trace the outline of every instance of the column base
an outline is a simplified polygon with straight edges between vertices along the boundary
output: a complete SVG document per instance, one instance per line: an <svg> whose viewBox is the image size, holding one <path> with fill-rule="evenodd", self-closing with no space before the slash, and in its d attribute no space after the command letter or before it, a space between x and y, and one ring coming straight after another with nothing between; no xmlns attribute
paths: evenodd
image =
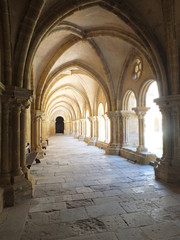
<svg viewBox="0 0 180 240"><path fill-rule="evenodd" d="M170 166L164 163L162 163L158 161L156 161L154 165L155 175L156 179L159 179L165 182L170 183L180 184L180 167L174 166Z"/></svg>
<svg viewBox="0 0 180 240"><path fill-rule="evenodd" d="M0 185L11 185L11 175L9 174L1 174L0 177L0 182L1 184Z"/></svg>
<svg viewBox="0 0 180 240"><path fill-rule="evenodd" d="M120 146L118 145L109 144L106 149L106 154L109 155L119 155L120 153Z"/></svg>
<svg viewBox="0 0 180 240"><path fill-rule="evenodd" d="M3 207L9 207L14 206L14 195L13 186L11 185L4 185L3 187L2 185L3 193Z"/></svg>
<svg viewBox="0 0 180 240"><path fill-rule="evenodd" d="M122 147L120 150L120 156L121 156L127 159L128 160L132 161L132 162L144 165L149 165L152 160L154 162L156 159L157 158L156 155L149 152L137 152L135 148L128 147L124 148Z"/></svg>
<svg viewBox="0 0 180 240"><path fill-rule="evenodd" d="M144 152L148 152L148 149L146 147L142 146L138 146L136 150L138 153Z"/></svg>
<svg viewBox="0 0 180 240"><path fill-rule="evenodd" d="M39 147L36 147L36 151L38 152L37 158L40 159L44 158L44 152L41 146L37 146Z"/></svg>
<svg viewBox="0 0 180 240"><path fill-rule="evenodd" d="M74 136L75 139L78 139L79 138L79 134L77 133L75 133Z"/></svg>
<svg viewBox="0 0 180 240"><path fill-rule="evenodd" d="M33 186L32 182L23 177L22 177L18 179L18 182L17 182L12 185L14 194L14 203L16 203L28 198L32 198L33 192Z"/></svg>
<svg viewBox="0 0 180 240"><path fill-rule="evenodd" d="M88 146L95 146L96 142L97 141L93 138L89 138L88 142Z"/></svg>
<svg viewBox="0 0 180 240"><path fill-rule="evenodd" d="M80 135L78 138L79 141L84 141L84 136Z"/></svg>

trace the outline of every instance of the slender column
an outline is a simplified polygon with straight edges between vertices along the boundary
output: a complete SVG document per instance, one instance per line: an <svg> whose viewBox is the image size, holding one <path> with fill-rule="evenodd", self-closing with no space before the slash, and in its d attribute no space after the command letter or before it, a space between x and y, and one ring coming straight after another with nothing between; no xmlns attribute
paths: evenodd
<svg viewBox="0 0 180 240"><path fill-rule="evenodd" d="M41 117L43 116L43 112L39 110L36 110L36 149L40 147L40 143L41 133Z"/></svg>
<svg viewBox="0 0 180 240"><path fill-rule="evenodd" d="M11 182L10 167L9 150L9 117L10 107L8 102L4 102L2 105L2 139L3 139L2 143L2 147L3 151L2 150L1 169L1 183L4 184L10 184Z"/></svg>
<svg viewBox="0 0 180 240"><path fill-rule="evenodd" d="M25 175L27 174L28 170L26 166L26 159L25 146L25 142L26 126L26 108L23 108L21 112L20 125L21 126L20 129L20 165Z"/></svg>
<svg viewBox="0 0 180 240"><path fill-rule="evenodd" d="M162 129L163 127L163 155L160 161L155 162L155 177L163 180L167 182L176 183L180 183L180 95L170 95L172 96L162 97L160 98L155 100L156 103L159 107L162 114L163 120Z"/></svg>
<svg viewBox="0 0 180 240"><path fill-rule="evenodd" d="M107 114L104 115L105 119L105 143L108 143L108 122L109 118L108 118Z"/></svg>
<svg viewBox="0 0 180 240"><path fill-rule="evenodd" d="M94 123L94 117L88 117L88 118L90 122L90 137L88 143L88 145L95 145L94 130L93 131Z"/></svg>
<svg viewBox="0 0 180 240"><path fill-rule="evenodd" d="M76 120L77 128L77 136L78 138L80 134L79 127L79 120Z"/></svg>
<svg viewBox="0 0 180 240"><path fill-rule="evenodd" d="M83 141L85 136L84 134L85 132L84 127L84 123L85 119L80 119L81 125L81 133L79 137L80 138L78 139Z"/></svg>
<svg viewBox="0 0 180 240"><path fill-rule="evenodd" d="M135 107L137 108L133 108L133 109L136 113L138 117L138 121L139 137L139 146L137 148L137 152L146 152L148 151L146 147L145 148L144 139L144 117L146 113L149 109L150 108L144 107Z"/></svg>
<svg viewBox="0 0 180 240"><path fill-rule="evenodd" d="M41 144L41 140L40 142L41 138L41 117L43 116L43 112L39 110L36 110L36 151L38 151L38 158L44 158L44 154Z"/></svg>
<svg viewBox="0 0 180 240"><path fill-rule="evenodd" d="M120 112L116 111L114 112L108 112L106 113L110 120L110 131L111 135L110 142L106 150L106 154L115 155L119 155L120 151L120 141L119 143L120 136L119 138L120 132L120 127L119 123L120 119Z"/></svg>
<svg viewBox="0 0 180 240"><path fill-rule="evenodd" d="M99 135L98 130L98 117L96 116L94 116L94 129L95 135L94 136L96 140L97 142L98 140Z"/></svg>
<svg viewBox="0 0 180 240"><path fill-rule="evenodd" d="M41 133L42 141L46 141L47 137L47 120L45 114L42 114L41 121Z"/></svg>
<svg viewBox="0 0 180 240"><path fill-rule="evenodd" d="M13 134L12 154L12 175L14 176L14 180L15 182L17 175L18 177L23 175L23 173L21 169L20 162L20 118L21 108L21 104L17 102L17 103L15 102L13 106L13 126L12 132Z"/></svg>
<svg viewBox="0 0 180 240"><path fill-rule="evenodd" d="M122 132L123 133L122 146L128 146L128 140L129 130L129 126L128 122L129 118L132 114L132 113L133 112L129 111L122 110L121 112L122 118L122 122L123 126L121 127L123 127Z"/></svg>
<svg viewBox="0 0 180 240"><path fill-rule="evenodd" d="M35 151L36 147L36 119L35 114L33 110L31 110L31 150L34 151Z"/></svg>

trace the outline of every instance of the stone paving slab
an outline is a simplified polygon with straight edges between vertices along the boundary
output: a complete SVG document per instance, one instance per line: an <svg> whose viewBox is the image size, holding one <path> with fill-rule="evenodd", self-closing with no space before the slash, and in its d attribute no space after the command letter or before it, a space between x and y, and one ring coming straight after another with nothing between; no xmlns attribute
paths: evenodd
<svg viewBox="0 0 180 240"><path fill-rule="evenodd" d="M21 215L21 224L12 227L11 231L3 231L0 218L0 239L7 240L77 240L179 240L180 236L180 187L160 182L154 179L154 171L152 166L144 166L131 163L119 156L106 156L104 150L92 146L90 147L85 143L66 136L59 136L50 138L50 144L47 149L47 154L40 164L33 164L31 171L35 179L34 197L29 203L29 207L23 210L22 204L22 214L18 214L15 210L14 215L9 210L9 221L5 217L6 226L10 226L12 220ZM21 205L17 211L21 212ZM9 235L14 234L14 239Z"/></svg>

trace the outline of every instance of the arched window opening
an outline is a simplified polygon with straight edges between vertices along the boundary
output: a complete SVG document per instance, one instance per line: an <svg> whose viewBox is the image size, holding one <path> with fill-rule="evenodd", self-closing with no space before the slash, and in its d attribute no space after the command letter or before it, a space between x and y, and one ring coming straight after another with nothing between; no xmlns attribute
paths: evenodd
<svg viewBox="0 0 180 240"><path fill-rule="evenodd" d="M129 94L127 102L127 107L128 115L126 128L126 134L127 134L125 142L126 142L126 145L134 146L134 147L138 146L138 142L139 138L138 133L138 119L136 115L132 109L136 107L137 105L136 97L134 93L134 92L131 91Z"/></svg>
<svg viewBox="0 0 180 240"><path fill-rule="evenodd" d="M60 116L56 118L56 133L63 133L64 135L64 118Z"/></svg>
<svg viewBox="0 0 180 240"><path fill-rule="evenodd" d="M136 102L136 98L134 93L131 91L131 92L128 99L127 109L128 111L132 111L132 108L135 108L137 104Z"/></svg>
<svg viewBox="0 0 180 240"><path fill-rule="evenodd" d="M89 117L89 111L87 108L86 115L86 137L90 137L90 120L88 119Z"/></svg>
<svg viewBox="0 0 180 240"><path fill-rule="evenodd" d="M105 141L105 126L104 111L104 107L102 103L100 103L98 109L98 140L101 141Z"/></svg>
<svg viewBox="0 0 180 240"><path fill-rule="evenodd" d="M149 109L145 116L145 146L149 149L147 150L154 153L159 157L163 156L162 155L162 116L158 106L154 103L154 99L159 97L158 86L157 88L157 83L154 81L149 87L147 92L146 95L146 107L147 107L151 108Z"/></svg>

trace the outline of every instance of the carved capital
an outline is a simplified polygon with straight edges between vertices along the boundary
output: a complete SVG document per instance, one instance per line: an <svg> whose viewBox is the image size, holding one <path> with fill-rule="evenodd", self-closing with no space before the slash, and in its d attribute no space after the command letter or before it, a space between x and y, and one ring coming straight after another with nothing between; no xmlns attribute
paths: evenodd
<svg viewBox="0 0 180 240"><path fill-rule="evenodd" d="M106 116L107 115L109 119L117 118L121 116L121 112L119 111L108 111L110 112L106 112Z"/></svg>
<svg viewBox="0 0 180 240"><path fill-rule="evenodd" d="M124 118L128 118L135 115L136 114L132 111L124 110L121 111L121 116Z"/></svg>
<svg viewBox="0 0 180 240"><path fill-rule="evenodd" d="M169 115L180 115L180 95L169 95L171 96L162 97L154 100L154 102L158 105L161 112L164 116Z"/></svg>
<svg viewBox="0 0 180 240"><path fill-rule="evenodd" d="M132 110L134 110L137 115L139 119L143 119L146 113L150 108L146 107L135 107L137 108L132 108Z"/></svg>
<svg viewBox="0 0 180 240"><path fill-rule="evenodd" d="M36 110L35 115L36 118L39 119L37 118L42 118L42 117L44 113L40 110Z"/></svg>

